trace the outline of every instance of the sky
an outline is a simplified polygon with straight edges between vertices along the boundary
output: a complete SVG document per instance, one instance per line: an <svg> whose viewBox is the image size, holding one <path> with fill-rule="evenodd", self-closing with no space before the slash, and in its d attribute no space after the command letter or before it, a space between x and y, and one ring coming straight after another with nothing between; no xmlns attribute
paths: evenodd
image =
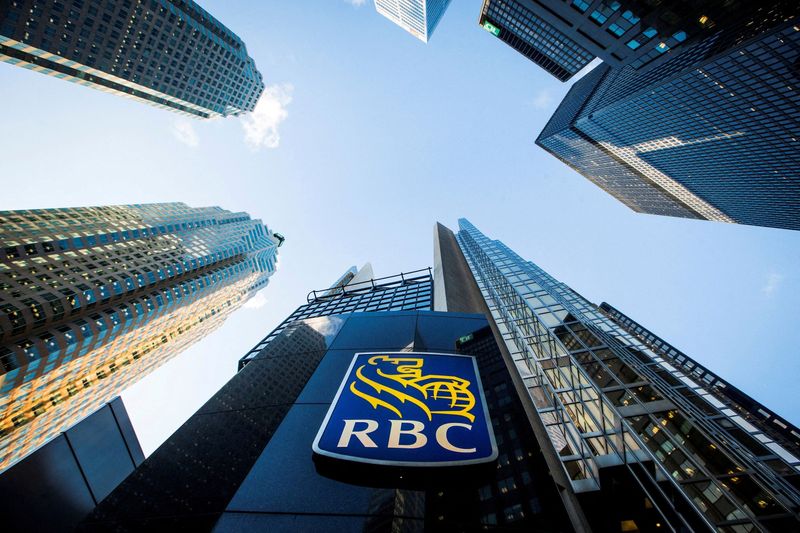
<svg viewBox="0 0 800 533"><path fill-rule="evenodd" d="M437 220L455 229L459 216L468 218L489 237L499 239L595 303L607 301L795 424L800 424L800 405L794 392L800 371L800 232L636 214L535 145L534 140L569 88L477 26L481 0L454 0L427 46L376 13L372 2L353 0L251 1L201 0L200 4L242 38L268 86L255 113L247 117L202 121L0 63L3 139L0 145L0 210L179 201L195 207L213 205L246 212L287 237L270 285L211 334L127 390L122 396L146 455L152 452L236 372L237 360L304 301L309 290L327 287L349 267L371 261L377 277L433 266L433 226Z"/></svg>

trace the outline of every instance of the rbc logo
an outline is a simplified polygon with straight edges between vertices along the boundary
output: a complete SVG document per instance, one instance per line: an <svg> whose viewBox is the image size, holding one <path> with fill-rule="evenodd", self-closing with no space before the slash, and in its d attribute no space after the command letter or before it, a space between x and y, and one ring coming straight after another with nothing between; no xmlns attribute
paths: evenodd
<svg viewBox="0 0 800 533"><path fill-rule="evenodd" d="M366 463L403 466L450 466L491 462L498 456L475 359L471 356L444 354L401 352L397 353L364 353L356 354L312 446L314 452L324 456Z"/></svg>

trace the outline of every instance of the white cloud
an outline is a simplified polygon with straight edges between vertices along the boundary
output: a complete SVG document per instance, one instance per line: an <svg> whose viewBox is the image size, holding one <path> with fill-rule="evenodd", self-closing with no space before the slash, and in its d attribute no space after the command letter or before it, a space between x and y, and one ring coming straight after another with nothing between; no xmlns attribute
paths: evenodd
<svg viewBox="0 0 800 533"><path fill-rule="evenodd" d="M366 0L344 0L346 4L347 3L353 6L358 7L363 6L366 2Z"/></svg>
<svg viewBox="0 0 800 533"><path fill-rule="evenodd" d="M263 292L259 292L245 303L242 307L249 309L258 309L262 308L266 305L267 301L266 295L264 296Z"/></svg>
<svg viewBox="0 0 800 533"><path fill-rule="evenodd" d="M547 109L551 104L553 100L553 97L550 91L546 89L541 89L536 93L534 97L530 102L530 104L534 109L541 110Z"/></svg>
<svg viewBox="0 0 800 533"><path fill-rule="evenodd" d="M762 293L769 296L773 294L778 288L783 280L783 275L773 272L768 275L764 285L762 288Z"/></svg>
<svg viewBox="0 0 800 533"><path fill-rule="evenodd" d="M183 144L192 148L196 148L199 144L199 138L192 123L184 119L179 119L174 121L172 131L174 137Z"/></svg>
<svg viewBox="0 0 800 533"><path fill-rule="evenodd" d="M280 141L278 127L288 116L287 106L291 103L293 88L292 84L280 84L266 87L253 112L241 118L245 136L245 142L251 149L256 150L263 147L268 148L277 148Z"/></svg>

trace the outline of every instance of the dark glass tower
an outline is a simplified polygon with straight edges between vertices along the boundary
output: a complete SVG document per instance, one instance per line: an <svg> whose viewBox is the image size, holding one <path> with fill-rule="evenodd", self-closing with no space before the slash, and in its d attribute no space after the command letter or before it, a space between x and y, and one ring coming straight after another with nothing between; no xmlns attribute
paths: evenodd
<svg viewBox="0 0 800 533"><path fill-rule="evenodd" d="M533 3L525 0L484 0L480 21L482 27L531 60L561 81L566 81L595 58L596 54L591 51L584 45L568 35L569 26L560 28L547 19L548 11L536 10Z"/></svg>
<svg viewBox="0 0 800 533"><path fill-rule="evenodd" d="M8 0L0 3L0 60L59 78L149 103L163 108L201 118L235 115L252 110L264 89L262 78L241 39L192 0L110 0L102 2L83 0Z"/></svg>
<svg viewBox="0 0 800 533"><path fill-rule="evenodd" d="M246 366L96 509L81 526L86 531L135 530L150 527L224 531L246 530L447 531L712 531L717 532L796 531L800 522L800 433L797 428L608 305L596 306L501 243L487 238L464 219L457 234L438 224L435 229L433 274L358 281L354 268L329 289L309 293L309 304L298 309L297 321L285 323L246 357ZM332 479L314 468L311 443L356 352L411 351L468 354L476 356L499 453L495 467L455 484L443 474L412 486L343 473ZM412 293L431 291L434 310L404 310ZM378 312L359 312L364 303L389 306ZM346 313L303 318L306 312Z"/></svg>
<svg viewBox="0 0 800 533"><path fill-rule="evenodd" d="M766 2L750 2L746 0L667 0L659 2L631 0L484 0L480 20L483 27L560 80L565 81L596 57L615 68L625 66L644 71L670 60L676 53L716 33L719 29L747 21L757 25L766 20L770 20L774 9L787 10L790 2L774 0Z"/></svg>
<svg viewBox="0 0 800 533"><path fill-rule="evenodd" d="M307 302L296 310L251 350L240 359L239 368L243 368L251 358L256 356L290 324L298 320L349 313L371 311L432 310L433 297L430 268L423 270L377 279L373 278L372 266L368 263L359 270L353 267L328 289L320 291L311 291L307 297Z"/></svg>
<svg viewBox="0 0 800 533"><path fill-rule="evenodd" d="M161 447L84 521L83 530L137 530L148 527L225 531L256 530L283 531L395 531L507 529L515 530L570 531L570 527L555 484L551 479L505 363L485 317L480 314L431 312L433 281L428 270L380 279L363 279L368 269L352 270L331 288L310 293L309 302L292 315L300 320L286 321L247 355L245 367ZM473 482L455 486L444 481L419 487L369 486L330 479L316 472L311 453L312 440L355 352L384 351L421 351L470 354L476 356L499 450L498 464Z"/></svg>
<svg viewBox="0 0 800 533"><path fill-rule="evenodd" d="M745 17L676 54L668 60L644 72L631 67L611 68L603 64L575 84L535 142L637 212L800 230L800 78L797 67L800 56L800 27L795 6L779 5L762 13L757 21Z"/></svg>

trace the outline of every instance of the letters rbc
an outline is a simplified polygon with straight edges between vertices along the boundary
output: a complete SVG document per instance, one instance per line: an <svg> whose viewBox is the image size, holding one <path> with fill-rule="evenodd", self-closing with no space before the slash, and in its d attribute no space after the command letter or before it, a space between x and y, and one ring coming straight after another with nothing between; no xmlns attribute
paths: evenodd
<svg viewBox="0 0 800 533"><path fill-rule="evenodd" d="M423 432L425 426L423 422L411 420L389 420L390 426L387 448L395 448L412 449L425 447L428 442L428 438ZM343 429L337 445L338 448L348 448L353 437L359 441L363 447L377 449L378 445L369 435L377 430L379 426L378 421L369 419L345 419ZM461 448L452 444L447 436L451 429L457 427L471 431L472 425L464 423L445 423L437 428L435 434L435 440L440 447L446 450L457 453L475 453L477 448ZM400 443L401 439L404 435L410 437L414 442ZM362 427L357 428L357 424Z"/></svg>

